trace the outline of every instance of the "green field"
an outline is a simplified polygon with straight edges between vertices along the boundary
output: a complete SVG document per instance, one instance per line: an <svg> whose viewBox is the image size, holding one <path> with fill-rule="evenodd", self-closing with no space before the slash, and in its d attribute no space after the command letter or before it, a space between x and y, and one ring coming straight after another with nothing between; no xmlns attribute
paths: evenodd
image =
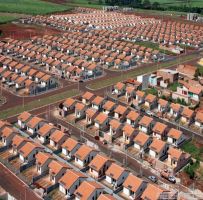
<svg viewBox="0 0 203 200"><path fill-rule="evenodd" d="M23 112L24 111L28 111L34 109L36 109L43 106L47 105L52 104L59 101L79 94L78 90L73 89L62 93L61 93L47 97L43 98L39 100L35 100L31 102L24 105L24 108L23 105L17 106L13 108L11 108L1 111L0 115L0 119L5 119L11 116L13 116Z"/></svg>
<svg viewBox="0 0 203 200"><path fill-rule="evenodd" d="M151 3L156 2L160 3L160 5L165 7L170 6L184 6L187 1L183 0L150 0ZM191 2L185 5L188 5L186 6L197 7L203 7L203 1L201 0L192 0L187 2Z"/></svg>
<svg viewBox="0 0 203 200"><path fill-rule="evenodd" d="M41 0L0 0L0 12L13 13L19 13L35 15L40 14L46 14L55 12L59 12L68 10L71 8L67 5L61 5L53 3L47 2L45 2Z"/></svg>

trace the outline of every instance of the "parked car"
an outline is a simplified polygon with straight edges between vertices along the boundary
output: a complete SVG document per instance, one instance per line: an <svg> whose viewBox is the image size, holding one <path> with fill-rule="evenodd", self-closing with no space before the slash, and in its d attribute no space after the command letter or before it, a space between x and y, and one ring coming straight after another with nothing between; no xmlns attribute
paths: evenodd
<svg viewBox="0 0 203 200"><path fill-rule="evenodd" d="M176 183L176 178L170 174L171 173L167 170L163 170L163 172L162 170L160 174L161 176L162 177L173 183Z"/></svg>
<svg viewBox="0 0 203 200"><path fill-rule="evenodd" d="M149 179L153 182L156 183L158 180L156 176L149 176L148 179Z"/></svg>

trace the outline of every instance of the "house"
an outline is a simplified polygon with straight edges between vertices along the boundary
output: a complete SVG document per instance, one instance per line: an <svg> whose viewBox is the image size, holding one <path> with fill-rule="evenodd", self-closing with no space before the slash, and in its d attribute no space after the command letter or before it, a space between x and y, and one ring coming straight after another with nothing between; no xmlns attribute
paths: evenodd
<svg viewBox="0 0 203 200"><path fill-rule="evenodd" d="M202 88L200 87L198 87L191 85L188 90L188 97L193 101L197 103L199 102L202 96Z"/></svg>
<svg viewBox="0 0 203 200"><path fill-rule="evenodd" d="M123 127L122 131L123 129L123 139L125 144L130 145L132 143L135 136L137 134L136 131L131 125L127 124Z"/></svg>
<svg viewBox="0 0 203 200"><path fill-rule="evenodd" d="M180 144L184 142L185 138L184 133L183 135L182 131L176 130L178 129L171 128L169 132L168 131L168 136L167 141L168 143L178 147Z"/></svg>
<svg viewBox="0 0 203 200"><path fill-rule="evenodd" d="M2 144L3 142L3 146L10 146L12 142L12 140L16 134L14 129L10 127L4 127L1 131L1 135L0 133Z"/></svg>
<svg viewBox="0 0 203 200"><path fill-rule="evenodd" d="M92 101L92 108L93 108L97 110L101 110L104 103L104 98L99 96L96 96Z"/></svg>
<svg viewBox="0 0 203 200"><path fill-rule="evenodd" d="M62 145L62 154L68 159L73 159L74 157L75 152L80 148L81 144L74 139L73 139L69 137Z"/></svg>
<svg viewBox="0 0 203 200"><path fill-rule="evenodd" d="M81 168L83 168L87 166L93 159L96 156L97 152L96 150L84 144L83 145L79 147L79 149L75 152L74 157L75 155L75 164Z"/></svg>
<svg viewBox="0 0 203 200"><path fill-rule="evenodd" d="M179 77L179 73L177 71L169 69L159 69L161 70L157 70L157 76L161 76L165 82L166 79L169 83L172 83L177 82Z"/></svg>
<svg viewBox="0 0 203 200"><path fill-rule="evenodd" d="M97 182L89 181L83 181L76 191L74 192L75 196L75 200L96 200L103 192L103 187L99 184Z"/></svg>
<svg viewBox="0 0 203 200"><path fill-rule="evenodd" d="M118 82L114 87L113 95L114 94L118 96L121 96L125 94L125 89L126 87L124 83L120 82Z"/></svg>
<svg viewBox="0 0 203 200"><path fill-rule="evenodd" d="M191 156L190 155L186 153L181 151L182 150L172 147L170 147L168 151L168 155L167 162L171 168L172 167L175 171L177 171L186 165L189 161Z"/></svg>
<svg viewBox="0 0 203 200"><path fill-rule="evenodd" d="M66 196L71 197L83 181L85 181L86 177L85 175L80 172L70 169L68 169L64 175L60 178L59 183L59 191L66 195Z"/></svg>
<svg viewBox="0 0 203 200"><path fill-rule="evenodd" d="M100 130L104 130L108 128L109 122L108 115L107 115L103 113L99 113L96 117L94 121L96 122L94 123L95 127L96 127Z"/></svg>
<svg viewBox="0 0 203 200"><path fill-rule="evenodd" d="M132 174L129 174L125 181L124 180L123 187L123 194L129 199L136 199L140 197L147 186L147 185L146 181L143 180L139 178Z"/></svg>
<svg viewBox="0 0 203 200"><path fill-rule="evenodd" d="M164 124L160 122L156 122L156 123L153 128L152 130L153 132L153 137L157 138L158 139L164 140L166 138L167 132L167 125Z"/></svg>
<svg viewBox="0 0 203 200"><path fill-rule="evenodd" d="M111 115L113 112L116 106L117 105L113 102L108 100L108 101L105 102L102 108L103 108L103 112L107 115Z"/></svg>
<svg viewBox="0 0 203 200"><path fill-rule="evenodd" d="M162 114L166 113L167 111L168 113L169 107L169 102L168 101L163 99L159 99L158 102L158 112L160 112Z"/></svg>
<svg viewBox="0 0 203 200"><path fill-rule="evenodd" d="M55 184L57 184L62 176L65 174L68 169L71 169L71 167L70 167L66 164L57 160L53 160L49 163L48 167L49 169L49 173L50 181L51 181Z"/></svg>
<svg viewBox="0 0 203 200"><path fill-rule="evenodd" d="M146 107L151 110L152 109L154 109L157 105L157 97L155 95L149 94L145 97L145 105L144 103L145 107Z"/></svg>
<svg viewBox="0 0 203 200"><path fill-rule="evenodd" d="M127 114L126 119L126 123L134 127L136 127L138 124L140 114L133 110L132 110Z"/></svg>
<svg viewBox="0 0 203 200"><path fill-rule="evenodd" d="M50 139L50 144L51 148L58 150L61 149L62 144L65 142L68 137L69 136L65 133L59 130L56 130L51 134Z"/></svg>
<svg viewBox="0 0 203 200"><path fill-rule="evenodd" d="M46 123L44 119L34 116L35 117L31 117L26 124L27 129L28 133L29 133L34 136L35 135L36 135L39 129Z"/></svg>
<svg viewBox="0 0 203 200"><path fill-rule="evenodd" d="M181 122L185 124L185 123L189 125L194 121L194 111L186 107L184 107L181 114L181 119L180 117Z"/></svg>
<svg viewBox="0 0 203 200"><path fill-rule="evenodd" d="M153 184L149 183L148 183L146 188L141 196L141 200L147 200L145 199L154 200L160 200L169 199L168 195L169 191L167 191Z"/></svg>
<svg viewBox="0 0 203 200"><path fill-rule="evenodd" d="M18 126L22 129L28 128L26 126L26 125L28 121L32 118L32 115L28 112L24 111L26 112L21 113L18 117Z"/></svg>
<svg viewBox="0 0 203 200"><path fill-rule="evenodd" d="M127 86L126 89L125 97L126 97L127 102L129 102L133 100L135 96L136 90L136 88L132 86Z"/></svg>
<svg viewBox="0 0 203 200"><path fill-rule="evenodd" d="M136 106L138 106L144 103L145 97L145 92L138 90L137 89L135 99L133 100L133 104Z"/></svg>
<svg viewBox="0 0 203 200"><path fill-rule="evenodd" d="M142 132L140 132L135 136L134 141L134 148L135 148L142 153L142 152L146 152L148 148L152 141L152 138L148 135Z"/></svg>
<svg viewBox="0 0 203 200"><path fill-rule="evenodd" d="M51 135L56 129L57 128L52 125L46 123L38 130L38 134L37 136L41 143L43 144L50 141L49 140L49 139Z"/></svg>
<svg viewBox="0 0 203 200"><path fill-rule="evenodd" d="M200 129L202 127L203 123L203 113L199 111L199 112L196 113L195 120L195 126L199 127Z"/></svg>
<svg viewBox="0 0 203 200"><path fill-rule="evenodd" d="M56 84L56 79L52 76L48 74L44 75L40 80L40 83L41 87L45 87L50 88L55 86Z"/></svg>
<svg viewBox="0 0 203 200"><path fill-rule="evenodd" d="M170 108L170 114L169 112L170 117L175 118L175 119L179 118L180 114L182 110L182 108L180 104L171 103Z"/></svg>
<svg viewBox="0 0 203 200"><path fill-rule="evenodd" d="M22 162L27 163L31 162L31 161L35 160L35 157L38 152L44 150L42 149L44 148L39 145L35 143L31 142L26 142L19 150L19 157Z"/></svg>
<svg viewBox="0 0 203 200"><path fill-rule="evenodd" d="M98 200L116 200L116 198L109 194L101 194L98 198Z"/></svg>
<svg viewBox="0 0 203 200"><path fill-rule="evenodd" d="M12 145L11 143L12 147L12 151L14 154L18 154L19 149L21 149L23 145L24 146L29 140L28 139L21 136L17 134L13 137L12 141Z"/></svg>
<svg viewBox="0 0 203 200"><path fill-rule="evenodd" d="M90 105L92 102L92 101L95 97L96 96L92 93L87 91L88 92L85 92L82 96L82 103L86 105Z"/></svg>
<svg viewBox="0 0 203 200"><path fill-rule="evenodd" d="M36 164L37 172L42 175L43 174L48 172L49 170L48 165L49 167L50 162L55 158L50 154L45 152L38 152L36 155Z"/></svg>
<svg viewBox="0 0 203 200"><path fill-rule="evenodd" d="M16 86L15 84L16 89L20 89L25 88L25 83L27 79L27 77L19 76L21 77L19 77L15 80Z"/></svg>
<svg viewBox="0 0 203 200"><path fill-rule="evenodd" d="M104 176L106 171L112 163L113 161L106 157L102 155L98 154L97 154L90 163L89 166L89 174L93 177L97 179L102 177Z"/></svg>
<svg viewBox="0 0 203 200"><path fill-rule="evenodd" d="M115 163L112 163L110 167L108 169L105 174L106 174L106 176L105 181L109 184L115 189L121 186L127 177L129 173L126 169L122 167Z"/></svg>
<svg viewBox="0 0 203 200"><path fill-rule="evenodd" d="M158 139L153 139L153 140L149 147L150 151L149 149L149 155L153 158L159 159L162 160L164 159L167 153L168 148L168 144L167 146L166 142L163 141Z"/></svg>
<svg viewBox="0 0 203 200"><path fill-rule="evenodd" d="M77 102L75 106L75 115L76 119L81 119L85 117L85 115L86 105L82 103Z"/></svg>
<svg viewBox="0 0 203 200"><path fill-rule="evenodd" d="M142 132L149 134L151 133L153 124L153 118L147 116L143 116L141 120L139 122L139 130Z"/></svg>
<svg viewBox="0 0 203 200"><path fill-rule="evenodd" d="M123 121L126 116L128 111L127 107L121 105L117 105L117 106L114 111L114 117L119 120Z"/></svg>
<svg viewBox="0 0 203 200"><path fill-rule="evenodd" d="M98 114L98 110L97 110L93 108L88 108L85 112L86 118L86 122L87 126L90 125L92 125L93 124L95 119Z"/></svg>
<svg viewBox="0 0 203 200"><path fill-rule="evenodd" d="M109 123L110 127L109 134L105 134L104 137L105 140L111 142L112 142L113 138L117 138L117 137L122 135L122 125L118 120L114 119L112 119L112 121L111 119Z"/></svg>
<svg viewBox="0 0 203 200"><path fill-rule="evenodd" d="M192 79L193 79L197 71L198 70L196 66L188 65L179 65L176 69L176 71L183 75L188 77Z"/></svg>
<svg viewBox="0 0 203 200"><path fill-rule="evenodd" d="M74 113L75 109L75 106L77 102L75 99L69 98L68 99L67 98L63 104L63 107L61 113L61 115L64 117L68 115L66 114L73 113Z"/></svg>

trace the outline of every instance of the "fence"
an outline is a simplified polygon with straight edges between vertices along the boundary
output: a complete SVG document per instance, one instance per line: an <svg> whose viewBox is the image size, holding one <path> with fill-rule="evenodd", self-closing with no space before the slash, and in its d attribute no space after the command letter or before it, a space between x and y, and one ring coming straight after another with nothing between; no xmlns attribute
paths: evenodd
<svg viewBox="0 0 203 200"><path fill-rule="evenodd" d="M36 182L36 181L45 176L49 173L49 170L47 170L43 172L39 175L32 178L32 183Z"/></svg>
<svg viewBox="0 0 203 200"><path fill-rule="evenodd" d="M0 148L0 152L2 152L10 148L10 145L5 146L1 147Z"/></svg>
<svg viewBox="0 0 203 200"><path fill-rule="evenodd" d="M47 188L46 187L46 192L47 194L52 191L58 187L59 187L59 183L55 183L57 184L52 185Z"/></svg>
<svg viewBox="0 0 203 200"><path fill-rule="evenodd" d="M34 165L36 160L35 159L33 160L28 163L21 166L20 165L20 170L19 168L20 172L21 172Z"/></svg>

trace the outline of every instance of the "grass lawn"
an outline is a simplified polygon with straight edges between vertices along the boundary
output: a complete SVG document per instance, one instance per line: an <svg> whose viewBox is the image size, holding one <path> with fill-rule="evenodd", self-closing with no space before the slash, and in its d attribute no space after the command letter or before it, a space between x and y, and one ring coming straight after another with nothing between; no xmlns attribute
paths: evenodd
<svg viewBox="0 0 203 200"><path fill-rule="evenodd" d="M176 90L177 92L177 88L180 84L177 82L172 83L169 87L169 89L175 92Z"/></svg>
<svg viewBox="0 0 203 200"><path fill-rule="evenodd" d="M157 89L153 88L149 88L143 91L147 94L151 94L157 96L158 94L158 93Z"/></svg>
<svg viewBox="0 0 203 200"><path fill-rule="evenodd" d="M65 11L70 9L70 6L66 5L61 5L53 3L47 2L40 0L0 0L0 12L13 13L34 14L32 15L43 14L47 14L49 13Z"/></svg>
<svg viewBox="0 0 203 200"><path fill-rule="evenodd" d="M192 157L196 159L199 158L199 160L203 161L203 147L200 148L195 145L195 141L192 140L192 141L187 142L181 147L183 151L190 153L192 156Z"/></svg>
<svg viewBox="0 0 203 200"><path fill-rule="evenodd" d="M73 90L75 89L65 92L61 93L47 97L43 98L39 100L35 100L29 103L25 104L24 108L22 105L14 107L15 108L10 108L6 110L1 111L0 115L0 119L5 119L11 116L16 115L24 111L26 111L41 107L49 104L54 103L72 96L78 95L79 94L78 90Z"/></svg>
<svg viewBox="0 0 203 200"><path fill-rule="evenodd" d="M83 7L98 8L102 8L103 5L99 4L99 1L97 0L72 0L74 1L70 1L70 2L66 4L68 5L76 7L78 6Z"/></svg>
<svg viewBox="0 0 203 200"><path fill-rule="evenodd" d="M12 21L18 19L18 17L16 16L4 15L0 15L0 24L1 24Z"/></svg>
<svg viewBox="0 0 203 200"><path fill-rule="evenodd" d="M153 64L150 66L145 67L141 67L132 71L127 72L123 72L121 76L112 77L104 80L99 80L96 82L90 85L88 85L88 88L92 90L95 90L110 86L120 81L122 81L128 78L134 78L139 75L147 73L150 73L157 70L157 69L166 68L177 64L177 60L173 60L173 61L162 63L157 66L157 64ZM180 58L180 62L178 61L179 63L183 63L191 60L193 59L198 55L190 55Z"/></svg>

